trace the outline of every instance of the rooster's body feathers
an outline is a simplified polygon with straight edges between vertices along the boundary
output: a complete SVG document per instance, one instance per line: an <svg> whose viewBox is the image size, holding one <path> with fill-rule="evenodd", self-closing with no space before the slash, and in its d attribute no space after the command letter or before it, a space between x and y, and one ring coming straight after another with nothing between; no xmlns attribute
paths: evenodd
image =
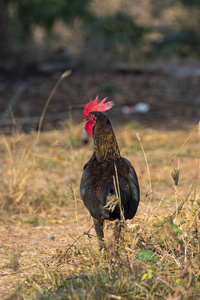
<svg viewBox="0 0 200 300"><path fill-rule="evenodd" d="M104 163L98 162L96 158L94 153L92 157L84 167L84 171L81 182L81 196L83 200L85 205L89 211L93 218L98 219L102 218L112 220L121 219L120 214L120 210L118 204L113 211L107 207L110 196L113 195L118 196L116 195L115 186L113 180L113 175L115 178L115 182L117 182L116 175L115 167L113 162L108 161ZM132 219L136 213L139 202L139 195L138 182L136 174L134 169L131 164L127 159L121 157L115 161L115 165L116 165L120 191L118 193L121 197L121 204L123 209L124 219Z"/></svg>

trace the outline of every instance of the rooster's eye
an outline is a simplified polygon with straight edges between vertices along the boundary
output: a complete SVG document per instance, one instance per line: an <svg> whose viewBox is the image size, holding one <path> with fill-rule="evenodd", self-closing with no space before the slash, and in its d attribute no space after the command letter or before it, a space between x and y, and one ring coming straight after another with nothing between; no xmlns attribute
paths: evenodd
<svg viewBox="0 0 200 300"><path fill-rule="evenodd" d="M90 119L96 121L97 119L97 117L95 115L91 114L90 115Z"/></svg>

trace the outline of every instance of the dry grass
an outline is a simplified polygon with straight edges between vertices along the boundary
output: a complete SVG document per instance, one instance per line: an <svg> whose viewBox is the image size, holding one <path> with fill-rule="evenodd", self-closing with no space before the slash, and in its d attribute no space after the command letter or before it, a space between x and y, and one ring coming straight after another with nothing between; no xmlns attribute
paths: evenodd
<svg viewBox="0 0 200 300"><path fill-rule="evenodd" d="M41 133L40 140L35 144L36 134L32 133L28 135L18 132L9 137L0 136L1 167L0 174L2 184L0 191L1 221L0 267L1 271L0 292L7 298L12 295L28 299L110 299L196 299L200 297L199 272L200 263L199 250L200 228L199 211L200 207L199 184L199 135L197 126L190 137L192 130L163 132L144 128L138 129L140 144L137 138L136 132L128 126L115 129L122 155L128 158L133 164L138 174L141 190L141 201L138 212L133 220L127 222L120 239L120 246L118 250L113 243L113 223L106 223L106 237L107 251L99 253L98 244L90 218L80 199L79 186L83 166L92 154L92 143L82 147L80 138L83 124L74 127L70 126L64 130ZM141 149L140 142L144 150L144 154Z"/></svg>

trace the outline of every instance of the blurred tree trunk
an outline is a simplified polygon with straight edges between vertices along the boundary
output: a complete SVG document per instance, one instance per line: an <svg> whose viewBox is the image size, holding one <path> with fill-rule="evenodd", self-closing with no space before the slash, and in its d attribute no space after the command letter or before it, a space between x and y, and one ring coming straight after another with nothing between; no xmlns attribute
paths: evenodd
<svg viewBox="0 0 200 300"><path fill-rule="evenodd" d="M0 0L0 52L1 58L6 55L8 54L9 46L9 33L8 26L9 28L8 17L8 10L7 12L8 4L9 0Z"/></svg>

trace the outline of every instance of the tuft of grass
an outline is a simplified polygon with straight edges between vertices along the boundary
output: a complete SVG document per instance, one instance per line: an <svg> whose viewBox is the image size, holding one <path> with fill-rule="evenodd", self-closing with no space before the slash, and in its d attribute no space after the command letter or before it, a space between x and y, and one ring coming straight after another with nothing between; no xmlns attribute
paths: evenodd
<svg viewBox="0 0 200 300"><path fill-rule="evenodd" d="M134 129L132 130L140 129L141 128L141 124L137 121L131 121L133 122L129 122L127 126L129 129Z"/></svg>

